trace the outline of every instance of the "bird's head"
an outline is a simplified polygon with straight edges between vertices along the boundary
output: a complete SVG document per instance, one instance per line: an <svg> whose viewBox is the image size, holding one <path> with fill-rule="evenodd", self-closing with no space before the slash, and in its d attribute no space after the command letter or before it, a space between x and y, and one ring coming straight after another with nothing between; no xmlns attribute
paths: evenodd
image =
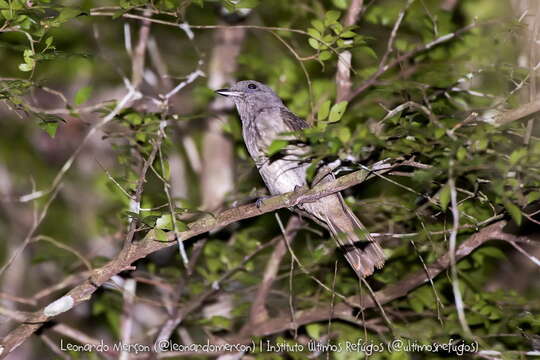
<svg viewBox="0 0 540 360"><path fill-rule="evenodd" d="M259 82L252 80L244 80L237 83L227 89L216 90L216 93L225 96L230 97L236 104L245 103L257 106L261 104L282 104L281 100L271 88Z"/></svg>

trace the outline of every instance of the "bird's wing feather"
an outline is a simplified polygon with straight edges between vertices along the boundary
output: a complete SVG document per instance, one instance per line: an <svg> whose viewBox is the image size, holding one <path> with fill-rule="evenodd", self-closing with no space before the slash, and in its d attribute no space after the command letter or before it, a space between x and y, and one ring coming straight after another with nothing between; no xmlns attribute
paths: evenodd
<svg viewBox="0 0 540 360"><path fill-rule="evenodd" d="M288 110L288 109L284 107L280 108L280 114L286 126L292 130L293 131L299 131L309 127L309 124L304 120Z"/></svg>

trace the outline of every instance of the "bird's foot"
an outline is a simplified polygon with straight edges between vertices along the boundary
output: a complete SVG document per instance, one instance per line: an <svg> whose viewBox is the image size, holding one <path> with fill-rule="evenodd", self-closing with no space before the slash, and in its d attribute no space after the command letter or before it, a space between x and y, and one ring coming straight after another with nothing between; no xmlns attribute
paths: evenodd
<svg viewBox="0 0 540 360"><path fill-rule="evenodd" d="M255 202L256 207L259 209L263 206L265 200L269 199L271 197L269 196L262 196L258 198L257 198Z"/></svg>

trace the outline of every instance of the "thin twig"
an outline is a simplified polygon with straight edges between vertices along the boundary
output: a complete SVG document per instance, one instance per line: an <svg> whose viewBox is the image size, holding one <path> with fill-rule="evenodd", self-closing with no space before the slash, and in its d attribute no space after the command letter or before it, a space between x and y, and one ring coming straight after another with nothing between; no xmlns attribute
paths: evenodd
<svg viewBox="0 0 540 360"><path fill-rule="evenodd" d="M452 161L450 164L450 172L448 184L450 188L451 208L453 223L452 229L449 240L449 250L452 284L457 313L460 324L466 336L472 339L472 333L466 319L465 314L463 301L460 288L459 287L459 281L457 272L456 257L456 250L457 236L459 229L459 211L457 205L457 193L452 172Z"/></svg>

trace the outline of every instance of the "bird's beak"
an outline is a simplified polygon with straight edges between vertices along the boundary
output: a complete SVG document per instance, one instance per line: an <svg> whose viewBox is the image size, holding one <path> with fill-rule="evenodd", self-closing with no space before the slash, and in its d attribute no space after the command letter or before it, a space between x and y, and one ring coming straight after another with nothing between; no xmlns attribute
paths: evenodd
<svg viewBox="0 0 540 360"><path fill-rule="evenodd" d="M228 89L221 89L214 91L218 94L223 96L227 96L238 97L242 95L242 93L237 91L233 91Z"/></svg>

